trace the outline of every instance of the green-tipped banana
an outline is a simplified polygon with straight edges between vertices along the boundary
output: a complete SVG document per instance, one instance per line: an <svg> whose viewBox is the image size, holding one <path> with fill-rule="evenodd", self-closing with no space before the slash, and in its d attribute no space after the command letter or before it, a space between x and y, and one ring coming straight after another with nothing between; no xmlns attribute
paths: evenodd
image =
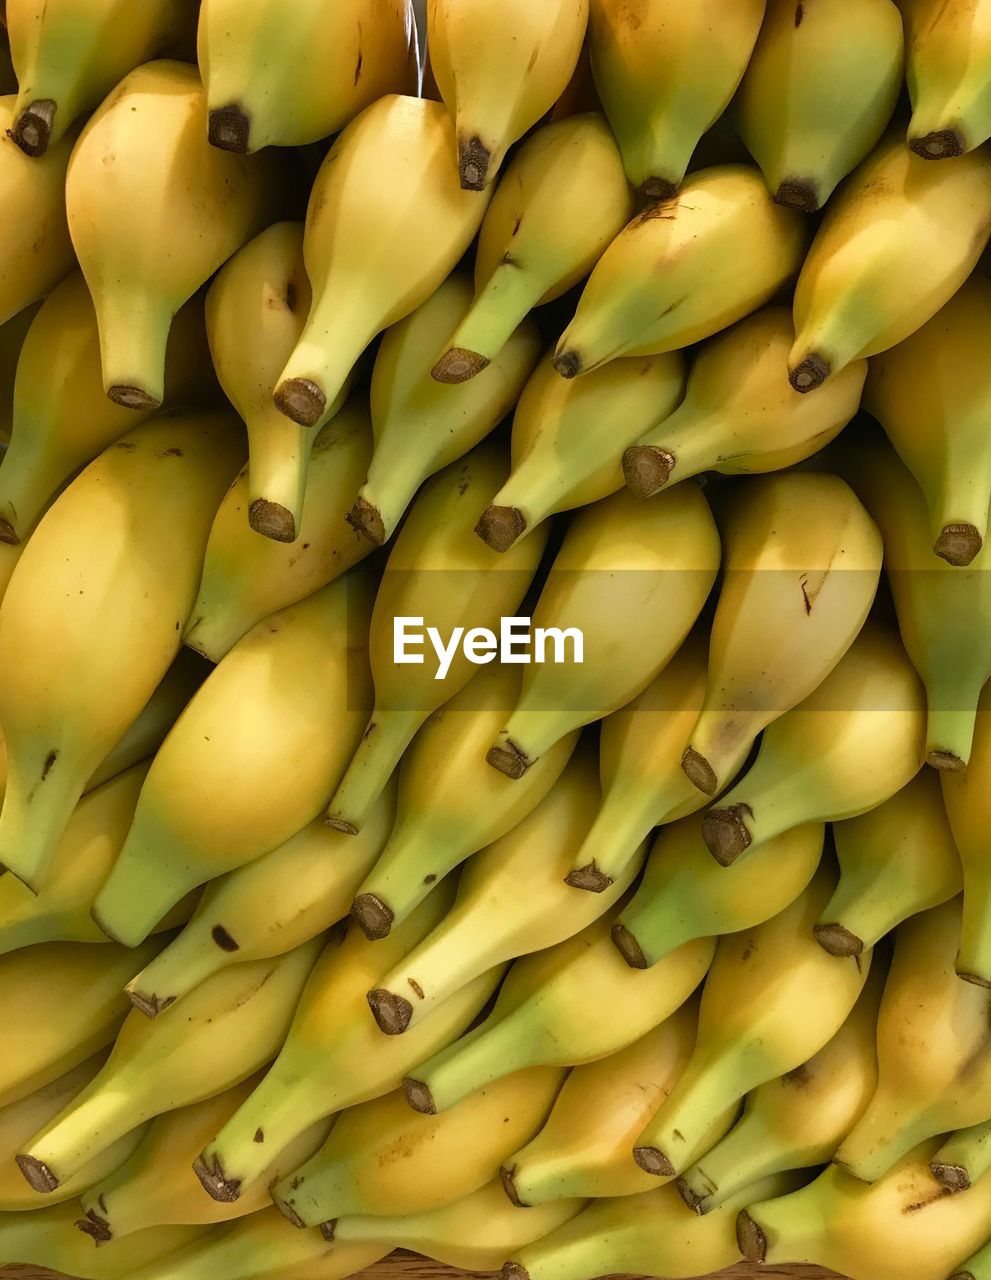
<svg viewBox="0 0 991 1280"><path fill-rule="evenodd" d="M949 1191L954 1193L968 1190L991 1170L991 1119L952 1133L935 1154L930 1162L930 1168L935 1178Z"/></svg>
<svg viewBox="0 0 991 1280"><path fill-rule="evenodd" d="M991 96L987 75L991 62L991 7L983 0L905 0L901 5L906 27L907 79L913 114L908 129L908 145L925 160L944 160L977 148L991 136Z"/></svg>
<svg viewBox="0 0 991 1280"><path fill-rule="evenodd" d="M977 713L973 749L968 767L962 771L944 771L941 776L943 796L952 833L963 867L963 913L959 951L956 964L957 972L967 980L991 987L991 868L987 854L987 833L991 817L991 687L982 696Z"/></svg>

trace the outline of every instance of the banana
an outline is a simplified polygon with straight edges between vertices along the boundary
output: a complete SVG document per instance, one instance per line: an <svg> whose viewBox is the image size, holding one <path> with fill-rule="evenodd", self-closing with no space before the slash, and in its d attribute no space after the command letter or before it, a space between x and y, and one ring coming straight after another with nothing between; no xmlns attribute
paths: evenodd
<svg viewBox="0 0 991 1280"><path fill-rule="evenodd" d="M81 1093L23 1146L16 1162L32 1187L42 1193L54 1190L123 1134L149 1119L216 1095L253 1074L272 1059L285 1039L299 997L320 948L313 940L284 957L238 965L211 978L187 998L182 1013L153 1022L134 1009L123 1024L107 1064Z"/></svg>
<svg viewBox="0 0 991 1280"><path fill-rule="evenodd" d="M776 1196L793 1189L797 1181L795 1174L767 1178L737 1194L723 1207L704 1218L687 1215L674 1187L664 1187L637 1194L597 1201L562 1226L514 1254L502 1267L501 1280L589 1280L605 1274L630 1272L669 1277L691 1277L732 1266L739 1258L735 1227L738 1210L755 1196Z"/></svg>
<svg viewBox="0 0 991 1280"><path fill-rule="evenodd" d="M40 1209L77 1197L87 1188L104 1177L129 1157L141 1140L144 1130L140 1126L126 1135L84 1167L79 1173L54 1192L41 1196L25 1182L15 1163L15 1156L25 1142L67 1104L97 1074L107 1057L107 1051L101 1051L54 1081L20 1100L0 1109L0 1222L6 1214Z"/></svg>
<svg viewBox="0 0 991 1280"><path fill-rule="evenodd" d="M841 661L862 628L873 603L881 573L883 549L880 533L849 484L835 475L786 471L745 483L730 497L722 527L726 570L712 627L706 697L685 749L682 765L691 782L707 795L716 795L738 774L761 731L813 694Z"/></svg>
<svg viewBox="0 0 991 1280"><path fill-rule="evenodd" d="M341 388L362 351L378 333L408 316L440 286L469 246L481 222L489 197L460 189L454 164L454 127L442 103L390 94L364 110L338 137L318 172L310 198L304 238L304 261L314 300L300 337L283 370L274 395L278 410L303 427L323 426Z"/></svg>
<svg viewBox="0 0 991 1280"><path fill-rule="evenodd" d="M280 0L204 0L199 10L198 59L209 103L209 141L216 147L236 153L254 152L269 146L303 146L337 133L351 118L384 94L416 92L416 37L409 0L344 0L328 6L321 0L295 0L290 22Z"/></svg>
<svg viewBox="0 0 991 1280"><path fill-rule="evenodd" d="M443 876L484 847L498 845L539 805L564 771L577 741L577 732L566 735L515 785L486 765L485 751L519 694L521 676L517 666L496 664L482 668L466 687L428 719L406 750L399 771L398 811L395 825L381 856L362 882L350 911L369 939L384 937L396 922L401 922Z"/></svg>
<svg viewBox="0 0 991 1280"><path fill-rule="evenodd" d="M57 1079L114 1041L129 1006L122 988L133 972L161 949L162 941L153 939L134 952L113 944L49 943L23 948L0 957L0 1024L16 1030L0 1062L0 1107L16 1102Z"/></svg>
<svg viewBox="0 0 991 1280"><path fill-rule="evenodd" d="M582 661L530 664L525 671L519 700L487 753L490 765L517 780L541 755L568 732L614 712L642 693L677 651L692 628L708 596L720 564L720 539L713 516L700 488L685 485L658 502L644 505L623 489L575 516L554 561L533 612L533 626L554 634L556 628L566 657L567 635L582 637Z"/></svg>
<svg viewBox="0 0 991 1280"><path fill-rule="evenodd" d="M441 888L384 941L371 943L353 928L341 942L329 944L317 964L276 1061L257 1089L203 1150L194 1165L205 1190L217 1200L235 1200L260 1178L267 1164L266 1149L280 1149L312 1123L343 1109L396 1090L410 1067L455 1038L472 1022L495 988L503 971L499 967L458 991L419 1027L404 1037L383 1038L369 1013L364 994L399 956L413 947L442 917L451 900L451 891Z"/></svg>
<svg viewBox="0 0 991 1280"><path fill-rule="evenodd" d="M94 1180L79 1198L83 1216L76 1225L99 1246L151 1227L178 1224L212 1224L230 1221L262 1210L271 1203L268 1186L314 1154L328 1134L327 1121L312 1126L281 1151L271 1151L267 1179L237 1201L221 1203L206 1196L191 1166L202 1145L235 1112L259 1081L257 1074L213 1097L155 1117L134 1153L100 1180Z"/></svg>
<svg viewBox="0 0 991 1280"><path fill-rule="evenodd" d="M677 194L637 215L605 250L584 287L574 318L557 344L554 365L563 378L574 378L618 357L658 354L682 348L712 336L766 303L799 268L805 249L806 233L799 213L774 205L757 170L747 165L724 165L701 170L690 177ZM731 279L713 266L726 260L735 263Z"/></svg>
<svg viewBox="0 0 991 1280"><path fill-rule="evenodd" d="M886 964L875 961L858 1001L842 1026L826 1045L799 1067L761 1085L749 1095L740 1121L680 1178L678 1187L685 1202L701 1216L717 1209L758 1179L796 1169L805 1169L828 1162L864 1111L876 1087L878 1073L876 1043L877 1014L886 975Z"/></svg>
<svg viewBox="0 0 991 1280"><path fill-rule="evenodd" d="M533 319L519 316L492 357L490 370L456 389L438 385L429 372L438 352L470 308L473 295L468 278L455 272L413 313L385 332L373 368L370 394L375 446L365 480L347 520L366 538L377 545L389 541L421 483L474 448L510 411L538 359L541 339Z"/></svg>
<svg viewBox="0 0 991 1280"><path fill-rule="evenodd" d="M991 51L991 7L983 0L900 0L906 27L907 79L913 114L907 131L910 148L924 159L939 160L976 149L991 135L991 99L988 94L987 73Z"/></svg>
<svg viewBox="0 0 991 1280"><path fill-rule="evenodd" d="M107 935L132 946L146 935L152 924L193 888L250 862L284 843L317 815L359 741L371 701L370 677L361 642L371 610L371 581L360 575L343 579L258 625L216 666L157 753L139 799L132 826L118 858L93 907L94 918ZM152 1002L144 1011L154 1017L160 1007ZM217 796L226 800L218 812Z"/></svg>
<svg viewBox="0 0 991 1280"><path fill-rule="evenodd" d="M931 522L935 554L954 566L969 565L983 547L991 502L991 446L987 443L984 425L991 410L991 379L986 377L980 353L991 338L991 281L974 274L938 313L907 340L872 360L864 406L881 424L892 443L924 492Z"/></svg>
<svg viewBox="0 0 991 1280"><path fill-rule="evenodd" d="M953 840L935 772L924 769L902 789L878 807L858 817L833 824L833 834L840 865L840 878L836 893L824 909L814 931L819 942L834 955L859 954L908 918L945 902L959 894L963 886L961 860Z"/></svg>
<svg viewBox="0 0 991 1280"><path fill-rule="evenodd" d="M104 388L111 401L130 409L156 408L163 401L166 348L174 314L233 253L271 220L283 199L285 184L282 165L270 155L250 159L224 154L209 146L206 139L206 97L195 68L168 59L145 64L126 76L90 119L72 153L65 193L71 238L97 312ZM172 249L163 251L163 236Z"/></svg>
<svg viewBox="0 0 991 1280"><path fill-rule="evenodd" d="M988 923L991 906L991 868L988 864L986 835L989 816L988 780L991 775L991 687L981 698L977 714L973 753L968 767L961 772L944 771L941 775L943 796L953 838L961 859L963 870L963 911L959 952L956 964L957 972L966 980L991 987L991 930Z"/></svg>
<svg viewBox="0 0 991 1280"><path fill-rule="evenodd" d="M643 880L630 901L623 908L613 930L613 941L626 961L634 968L646 968L659 962L675 948L695 938L734 933L754 927L785 910L805 890L817 869L823 849L824 831L822 823L812 822L789 829L759 848L753 856L724 869L709 854L696 817L689 817L662 829L652 847Z"/></svg>
<svg viewBox="0 0 991 1280"><path fill-rule="evenodd" d="M508 149L549 111L566 88L578 62L587 27L589 0L547 0L537 7L524 0L427 0L427 38L432 70L443 100L454 119L457 139L457 167L462 188L481 192L492 184Z"/></svg>
<svg viewBox="0 0 991 1280"><path fill-rule="evenodd" d="M0 326L0 385L3 389L3 395L0 399L0 461L9 442L12 427L13 409L13 390L17 364L26 335L40 308L40 302L24 308Z"/></svg>
<svg viewBox="0 0 991 1280"><path fill-rule="evenodd" d="M431 627L444 645L456 644L476 628L500 629L502 618L512 614L526 594L539 565L548 535L546 529L500 558L472 534L487 496L505 480L506 464L495 444L485 443L432 478L418 496L389 555L372 616L369 647L376 702L367 731L329 806L328 821L340 830L352 833L359 830L376 798L418 729L434 711L465 687L475 670L463 647L456 649L443 670L439 662L433 671L427 653L406 653L415 665L397 663L397 619L421 619L424 630ZM420 644L428 647L425 633Z"/></svg>
<svg viewBox="0 0 991 1280"><path fill-rule="evenodd" d="M898 344L927 322L967 279L985 247L991 225L991 157L974 152L933 168L907 149L900 138L888 138L856 169L828 209L802 267L794 295L795 342L789 357L789 377L796 392L811 392L854 360L878 354Z"/></svg>
<svg viewBox="0 0 991 1280"><path fill-rule="evenodd" d="M843 370L820 397L801 397L787 379L787 356L795 337L791 317L785 307L766 307L705 343L695 360L688 377L685 398L676 409L625 450L622 460L625 482L639 497L649 497L667 485L710 470L732 475L778 471L798 463L831 441L856 414L867 373L867 361L856 361Z"/></svg>
<svg viewBox="0 0 991 1280"><path fill-rule="evenodd" d="M511 474L480 518L477 533L494 550L503 551L552 514L600 501L622 488L624 477L619 461L623 446L636 439L675 408L684 390L685 365L679 353L616 360L582 379L567 381L558 377L550 354L542 361L521 395L513 421Z"/></svg>
<svg viewBox="0 0 991 1280"><path fill-rule="evenodd" d="M543 1127L527 1145L506 1160L501 1172L504 1187L513 1203L528 1206L569 1198L629 1196L657 1188L657 1179L641 1170L630 1157L634 1141L674 1085L691 1054L697 1027L697 1001L692 1000L628 1047L606 1057L571 1069ZM735 1110L720 1118L712 1142L724 1133L735 1117Z"/></svg>
<svg viewBox="0 0 991 1280"><path fill-rule="evenodd" d="M812 937L812 926L836 882L830 867L822 866L804 892L782 912L754 928L721 938L702 996L697 1042L691 1059L675 1087L637 1140L633 1156L645 1171L666 1177L684 1172L698 1156L699 1141L715 1119L749 1091L800 1066L833 1038L857 1001L870 968L871 954L841 959L827 955Z"/></svg>
<svg viewBox="0 0 991 1280"><path fill-rule="evenodd" d="M591 0L588 44L596 89L620 146L629 181L649 200L667 200L680 185L699 140L723 113L732 98L750 59L764 16L765 0L743 0L727 7L716 0L701 0L687 7L672 0L643 0L633 6L621 0Z"/></svg>
<svg viewBox="0 0 991 1280"><path fill-rule="evenodd" d="M337 579L366 556L372 547L345 524L347 506L370 457L371 441L367 412L360 399L350 400L313 438L297 538L291 545L255 534L245 516L252 506L250 469L243 470L222 501L210 532L199 592L183 637L185 644L216 663L263 618L295 604Z"/></svg>
<svg viewBox="0 0 991 1280"><path fill-rule="evenodd" d="M991 1228L991 1179L986 1179L965 1196L948 1196L934 1185L927 1165L935 1144L930 1143L916 1149L876 1184L865 1185L837 1166L830 1166L814 1182L792 1194L754 1204L741 1212L737 1228L742 1253L750 1261L766 1261L769 1265L811 1263L841 1272L858 1280L901 1280L909 1274L916 1280L943 1280L965 1258L984 1243Z"/></svg>
<svg viewBox="0 0 991 1280"><path fill-rule="evenodd" d="M953 1275L949 1280L985 1280L991 1272L991 1242L988 1242L967 1260Z"/></svg>
<svg viewBox="0 0 991 1280"><path fill-rule="evenodd" d="M600 766L601 804L574 859L568 881L573 887L597 891L621 873L652 829L701 809L705 799L681 770L681 755L705 695L707 637L696 629L671 660L638 697L602 720L600 736Z"/></svg>
<svg viewBox="0 0 991 1280"><path fill-rule="evenodd" d="M524 958L512 966L494 1007L485 1020L458 1041L425 1061L403 1082L407 1100L414 1109L429 1114L446 1110L475 1090L514 1071L536 1065L576 1065L612 1054L630 1045L680 1007L700 983L710 965L715 945L711 938L685 944L653 969L641 973L626 966L610 942L610 916L553 948Z"/></svg>
<svg viewBox="0 0 991 1280"><path fill-rule="evenodd" d="M0 602L1 604L23 550L23 544L13 545L0 542Z"/></svg>
<svg viewBox="0 0 991 1280"><path fill-rule="evenodd" d="M579 1200L563 1200L525 1210L512 1205L503 1194L499 1180L495 1179L475 1192L456 1201L422 1213L384 1217L368 1216L341 1217L333 1225L333 1237L343 1244L359 1243L410 1249L449 1266L476 1271L497 1269L505 1258L552 1231L574 1216L585 1204Z"/></svg>
<svg viewBox="0 0 991 1280"><path fill-rule="evenodd" d="M11 440L0 467L0 540L16 544L28 536L52 499L74 473L152 413L150 406L137 411L108 402L103 390L96 317L89 291L81 274L76 271L58 286L42 306L24 339L14 383ZM202 400L216 384L205 339L202 303L194 298L178 313L169 338L166 367L165 403L179 403Z"/></svg>
<svg viewBox="0 0 991 1280"><path fill-rule="evenodd" d="M583 279L633 214L633 203L617 145L603 117L597 113L585 113L547 123L522 144L495 193L481 225L474 266L475 296L431 371L435 380L455 384L475 377L498 355L529 311L560 296ZM567 215L578 206L583 212L579 219Z"/></svg>
<svg viewBox="0 0 991 1280"><path fill-rule="evenodd" d="M42 888L66 825L91 773L139 716L176 654L182 629L193 602L209 527L221 496L239 462L240 446L230 415L191 413L170 415L142 425L95 460L60 496L29 540L0 610L0 667L6 674L0 690L0 722L4 727L9 775L0 824L0 861L34 890Z"/></svg>
<svg viewBox="0 0 991 1280"><path fill-rule="evenodd" d="M595 761L590 745L580 747L548 795L517 827L468 861L459 879L457 898L445 918L368 992L368 1001L380 1030L389 1035L406 1033L451 994L494 966L552 946L580 932L616 903L632 882L646 853L645 843L616 881L600 894L575 895L561 882L599 800Z"/></svg>
<svg viewBox="0 0 991 1280"><path fill-rule="evenodd" d="M143 63L171 52L182 57L195 29L196 7L194 0L149 0L136 6L125 0L6 0L5 17L11 57L19 86L9 137L30 157L42 156L61 142L77 119L93 110L128 73Z"/></svg>
<svg viewBox="0 0 991 1280"><path fill-rule="evenodd" d="M67 221L64 191L70 156L79 132L76 127L40 160L31 160L4 136L15 124L15 96L0 96L0 206L4 214L0 223L5 247L0 276L0 323L5 324L25 308L45 297L73 268L75 259Z"/></svg>
<svg viewBox="0 0 991 1280"><path fill-rule="evenodd" d="M819 688L765 731L757 759L747 774L703 817L703 836L716 861L727 867L748 850L802 822L852 818L880 804L906 785L918 771L923 759L924 711L921 686L897 638L870 622Z"/></svg>
<svg viewBox="0 0 991 1280"><path fill-rule="evenodd" d="M758 164L776 201L812 214L822 208L840 182L874 149L891 118L903 81L904 43L901 16L893 0L820 0L797 7L794 0L769 0L762 29L735 102L734 118L742 139Z"/></svg>
<svg viewBox="0 0 991 1280"><path fill-rule="evenodd" d="M939 1182L950 1192L967 1191L991 1169L991 1119L952 1133L935 1154L930 1162L930 1169Z"/></svg>
<svg viewBox="0 0 991 1280"><path fill-rule="evenodd" d="M228 965L284 954L327 929L346 915L355 887L372 866L389 835L395 810L395 787L390 787L378 802L368 823L357 837L347 837L330 829L319 817L270 852L209 883L189 924L158 956L128 983L127 990L134 1005L148 1012L160 1012Z"/></svg>
<svg viewBox="0 0 991 1280"><path fill-rule="evenodd" d="M321 1226L345 1215L391 1216L422 1213L470 1194L496 1178L503 1160L535 1133L545 1119L566 1073L554 1067L534 1067L511 1075L471 1095L441 1116L426 1116L410 1110L400 1090L344 1112L321 1150L270 1192L280 1210L297 1226Z"/></svg>

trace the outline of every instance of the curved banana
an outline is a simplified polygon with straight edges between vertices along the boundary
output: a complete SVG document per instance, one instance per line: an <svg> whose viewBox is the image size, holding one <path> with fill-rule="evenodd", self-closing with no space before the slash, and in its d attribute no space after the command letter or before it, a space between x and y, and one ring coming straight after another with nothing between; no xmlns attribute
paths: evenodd
<svg viewBox="0 0 991 1280"><path fill-rule="evenodd" d="M985 1121L952 1133L935 1154L930 1162L930 1168L934 1176L949 1192L967 1191L991 1169L991 1119Z"/></svg>
<svg viewBox="0 0 991 1280"><path fill-rule="evenodd" d="M489 370L456 389L439 385L430 375L432 361L471 306L472 289L467 277L455 272L413 313L387 331L381 342L373 369L370 395L375 446L366 477L347 521L371 543L382 544L391 537L421 484L479 443L511 411L540 354L540 336L533 320L523 315L506 334L498 352L493 352Z"/></svg>
<svg viewBox="0 0 991 1280"><path fill-rule="evenodd" d="M616 142L601 114L586 112L543 125L520 148L498 186L481 225L474 267L475 295L432 369L432 377L444 383L458 383L476 377L499 353L531 309L556 299L584 278L633 213L633 202ZM581 218L572 216L576 207L581 207Z"/></svg>
<svg viewBox="0 0 991 1280"><path fill-rule="evenodd" d="M969 981L991 988L991 869L987 855L986 835L991 809L988 783L991 778L991 687L981 697L977 712L972 754L967 768L962 771L944 771L941 775L943 797L953 838L961 859L963 871L963 913L959 951L956 966L959 975Z"/></svg>
<svg viewBox="0 0 991 1280"><path fill-rule="evenodd" d="M597 502L622 489L624 476L620 463L623 446L636 439L675 408L684 390L685 362L678 353L659 356L619 359L579 380L567 381L558 377L550 353L545 357L523 390L513 420L511 474L480 518L477 533L494 550L503 551L552 514Z"/></svg>
<svg viewBox="0 0 991 1280"><path fill-rule="evenodd" d="M909 147L924 159L939 160L973 150L991 136L991 99L986 78L991 60L991 6L984 0L902 0L901 7L906 26L907 78L912 110L908 133Z"/></svg>
<svg viewBox="0 0 991 1280"><path fill-rule="evenodd" d="M439 287L469 246L481 222L489 197L460 189L454 164L454 127L442 103L390 94L364 110L336 139L316 178L309 202L304 240L305 268L313 289L313 303L301 335L280 376L274 398L279 411L303 427L320 426L328 419L335 400L362 351L378 333L408 316Z"/></svg>
<svg viewBox="0 0 991 1280"><path fill-rule="evenodd" d="M619 356L657 354L683 348L719 332L767 302L801 266L807 233L799 213L774 205L757 170L746 165L725 165L701 170L690 177L675 196L638 214L605 250L588 279L572 321L557 345L554 364L561 376L570 379ZM714 262L734 262L731 278L713 267Z"/></svg>
<svg viewBox="0 0 991 1280"><path fill-rule="evenodd" d="M882 803L909 782L919 770L923 760L924 718L922 688L897 638L870 622L824 682L805 700L766 729L755 765L703 818L703 837L716 860L726 867L748 850L802 822L852 818Z"/></svg>

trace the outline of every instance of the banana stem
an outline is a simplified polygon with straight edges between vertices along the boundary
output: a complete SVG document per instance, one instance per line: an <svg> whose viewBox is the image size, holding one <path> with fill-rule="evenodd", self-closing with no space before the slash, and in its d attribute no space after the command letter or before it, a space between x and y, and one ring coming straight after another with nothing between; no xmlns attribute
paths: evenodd
<svg viewBox="0 0 991 1280"><path fill-rule="evenodd" d="M377 545L382 545L390 539L427 473L421 453L409 461L391 452L375 452L370 464L367 478L359 493L349 521Z"/></svg>
<svg viewBox="0 0 991 1280"><path fill-rule="evenodd" d="M158 303L156 299L141 293L135 294L115 288L102 291L95 301L100 340L104 387L109 399L126 408L146 409L159 407L164 398L166 352L173 316L169 308Z"/></svg>
<svg viewBox="0 0 991 1280"><path fill-rule="evenodd" d="M748 1110L730 1132L682 1176L678 1187L685 1201L699 1213L708 1213L762 1178L793 1168L793 1151L785 1147L778 1135L768 1129L757 1111Z"/></svg>
<svg viewBox="0 0 991 1280"><path fill-rule="evenodd" d="M249 454L249 522L256 532L280 542L295 542L300 526L308 469L317 433L297 425L284 416L271 413L261 420L248 424Z"/></svg>
<svg viewBox="0 0 991 1280"><path fill-rule="evenodd" d="M327 821L331 826L348 834L356 834L363 826L410 742L428 714L420 707L383 710L376 708L357 750L328 808Z"/></svg>
<svg viewBox="0 0 991 1280"><path fill-rule="evenodd" d="M472 354L482 357L484 362L476 372L492 361L500 352L521 322L538 303L546 290L544 283L519 266L509 254L495 269L451 339L448 350L439 363L440 368L453 363L452 352L463 353L462 359Z"/></svg>
<svg viewBox="0 0 991 1280"><path fill-rule="evenodd" d="M713 448L710 442L720 425L715 415L698 411L687 399L681 406L627 449L623 459L624 472L628 486L639 496L650 497L666 485L682 481L714 467L719 460L718 450ZM725 438L722 432L717 438Z"/></svg>
<svg viewBox="0 0 991 1280"><path fill-rule="evenodd" d="M874 1182L883 1176L907 1153L938 1131L929 1124L926 1116L910 1116L900 1121L892 1114L892 1109L882 1095L877 1094L851 1133L841 1145L834 1158L836 1163L862 1181Z"/></svg>
<svg viewBox="0 0 991 1280"><path fill-rule="evenodd" d="M636 968L650 968L686 942L705 935L689 920L689 914L669 885L662 885L659 890L650 885L650 865L645 879L613 927L613 940L629 965Z"/></svg>
<svg viewBox="0 0 991 1280"><path fill-rule="evenodd" d="M85 457L80 459L48 456L46 446L50 444L50 437L36 434L30 425L22 424L20 429L15 429L0 468L0 541L18 544L29 536L48 502L79 463L86 461Z"/></svg>
<svg viewBox="0 0 991 1280"><path fill-rule="evenodd" d="M35 759L24 760L13 748L8 750L8 776L0 818L0 862L35 893L40 891L50 870L67 824L93 769L89 761L83 761L81 766L71 756L76 755L63 745L45 753L31 752Z"/></svg>
<svg viewBox="0 0 991 1280"><path fill-rule="evenodd" d="M521 1252L518 1261L511 1261L504 1266L502 1274L504 1280L591 1280L598 1276L640 1271L643 1267L644 1242L640 1236L640 1224L636 1222L626 1229L610 1224L609 1234L604 1234L600 1223L594 1219L583 1223L584 1212L543 1239L527 1245Z"/></svg>
<svg viewBox="0 0 991 1280"><path fill-rule="evenodd" d="M484 1023L416 1070L404 1082L404 1091L408 1102L416 1110L430 1115L445 1111L475 1090L526 1066L533 1065L530 1041L525 1027L518 1026L513 1013L503 1018Z"/></svg>
<svg viewBox="0 0 991 1280"><path fill-rule="evenodd" d="M741 1054L731 1056L710 1056L708 1060L693 1061L679 1083L638 1140L634 1154L638 1164L647 1172L663 1177L681 1175L717 1118L730 1108L756 1081L750 1081Z"/></svg>
<svg viewBox="0 0 991 1280"><path fill-rule="evenodd" d="M987 530L991 488L981 473L967 477L967 483L949 492L944 489L939 493L931 511L934 552L954 567L969 565L982 550Z"/></svg>
<svg viewBox="0 0 991 1280"><path fill-rule="evenodd" d="M954 1132L935 1155L930 1165L935 1177L951 1191L966 1191L991 1170L991 1120Z"/></svg>
<svg viewBox="0 0 991 1280"><path fill-rule="evenodd" d="M731 709L707 708L702 710L690 737L683 759L683 768L690 781L704 794L712 796L723 790L733 779L744 764L757 735L764 726L762 717Z"/></svg>
<svg viewBox="0 0 991 1280"><path fill-rule="evenodd" d="M378 860L356 894L353 914L369 937L379 938L387 935L393 926L402 923L444 877L467 856L469 851L460 846L455 835L442 836L426 827L420 812L415 812L400 820Z"/></svg>
<svg viewBox="0 0 991 1280"><path fill-rule="evenodd" d="M824 1222L816 1191L817 1181L795 1192L742 1210L737 1223L738 1242L744 1258L752 1262L803 1264L826 1264L823 1249L828 1224Z"/></svg>
<svg viewBox="0 0 991 1280"><path fill-rule="evenodd" d="M668 789L651 786L637 779L625 782L617 782L606 793L594 820L575 856L568 882L578 888L602 891L617 879L630 864L644 840L670 809Z"/></svg>
<svg viewBox="0 0 991 1280"><path fill-rule="evenodd" d="M235 947L231 949L229 935L215 927L211 936L204 918L194 918L170 944L127 984L125 988L135 1006L151 1016L156 1016L215 973L240 958Z"/></svg>
<svg viewBox="0 0 991 1280"><path fill-rule="evenodd" d="M31 1185L38 1191L53 1190L80 1171L89 1161L147 1118L141 1104L142 1094L140 1087L128 1089L123 1073L119 1073L112 1083L102 1085L98 1076L90 1088L71 1104L71 1108L32 1141L26 1151L16 1157L22 1172Z"/></svg>
<svg viewBox="0 0 991 1280"><path fill-rule="evenodd" d="M518 779L548 750L584 721L570 706L555 710L549 709L534 711L519 708L513 712L505 727L499 733L487 756L489 763L512 779Z"/></svg>
<svg viewBox="0 0 991 1280"><path fill-rule="evenodd" d="M958 770L965 767L970 757L976 725L977 712L981 691L982 675L973 682L974 688L965 691L956 686L953 690L944 687L952 673L947 672L938 678L928 682L927 693L928 704L926 754L928 764L940 769Z"/></svg>
<svg viewBox="0 0 991 1280"><path fill-rule="evenodd" d="M837 887L814 928L815 935L827 951L838 956L858 955L870 948L883 936L892 930L904 917L904 905L892 887L883 876L879 880L865 881L842 872Z"/></svg>
<svg viewBox="0 0 991 1280"><path fill-rule="evenodd" d="M148 937L162 919L197 883L171 861L167 850L157 846L154 841L140 843L132 826L132 832L109 877L95 900L91 914L98 925L109 937L130 947L136 946Z"/></svg>
<svg viewBox="0 0 991 1280"><path fill-rule="evenodd" d="M967 980L991 988L991 868L984 859L978 866L969 858L964 864L964 891L960 943L955 967L958 974Z"/></svg>

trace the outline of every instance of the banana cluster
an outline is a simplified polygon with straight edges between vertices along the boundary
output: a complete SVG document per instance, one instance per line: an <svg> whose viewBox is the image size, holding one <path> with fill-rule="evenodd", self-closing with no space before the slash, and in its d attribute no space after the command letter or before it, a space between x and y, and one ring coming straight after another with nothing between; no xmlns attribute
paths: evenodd
<svg viewBox="0 0 991 1280"><path fill-rule="evenodd" d="M739 1262L818 1265L853 1280L991 1280L991 20L988 0L235 0L5 0L0 31L0 1082L0 1265L43 1267L80 1280L345 1280L400 1248L507 1280L593 1280L621 1272L690 1280Z"/></svg>

